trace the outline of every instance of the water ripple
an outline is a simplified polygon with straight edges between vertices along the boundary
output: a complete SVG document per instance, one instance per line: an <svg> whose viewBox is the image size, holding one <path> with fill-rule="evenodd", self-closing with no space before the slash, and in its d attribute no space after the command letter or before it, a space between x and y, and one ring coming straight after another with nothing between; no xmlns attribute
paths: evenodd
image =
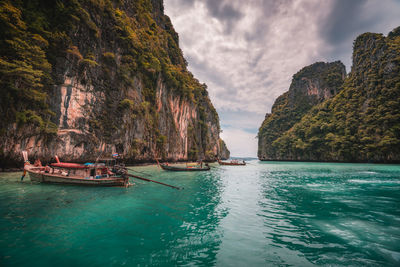
<svg viewBox="0 0 400 267"><path fill-rule="evenodd" d="M134 179L135 186L128 188L95 188L37 184L28 181L19 182L21 173L0 174L0 264L6 266L24 266L28 264L44 266L99 265L140 265L263 266L310 266L314 265L353 266L400 266L400 167L396 165L264 162L252 161L247 167L214 166L210 172L200 173L179 173L165 172L154 166L138 167L132 169L152 175L152 179L186 188L180 191Z"/></svg>

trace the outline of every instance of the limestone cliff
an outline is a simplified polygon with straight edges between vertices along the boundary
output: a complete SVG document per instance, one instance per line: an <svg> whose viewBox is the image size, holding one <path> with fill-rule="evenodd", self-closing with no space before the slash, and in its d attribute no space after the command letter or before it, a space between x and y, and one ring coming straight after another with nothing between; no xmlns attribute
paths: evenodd
<svg viewBox="0 0 400 267"><path fill-rule="evenodd" d="M227 147L226 143L221 139L220 140L220 151L219 153L220 159L229 159L230 157L230 152Z"/></svg>
<svg viewBox="0 0 400 267"><path fill-rule="evenodd" d="M81 0L52 2L37 0L17 3L5 1L1 4L1 59L0 63L1 93L5 95L0 104L4 118L1 122L0 142L0 162L3 167L21 163L21 150L27 149L30 156L39 157L46 161L57 155L64 160L90 161L102 156L118 153L128 162L152 161L157 157L167 160L205 159L210 160L227 153L226 147L221 147L219 118L208 96L206 85L199 83L187 69L187 64L179 47L179 38L168 17L163 13L163 0L117 1L97 1Z"/></svg>
<svg viewBox="0 0 400 267"><path fill-rule="evenodd" d="M298 122L278 135L272 143L274 154L270 154L262 141L266 139L264 124L260 130L260 159L318 161L365 162L400 162L400 26L387 35L372 33L365 33L361 35L354 41L352 70L346 78L338 94L331 98L317 105L304 114Z"/></svg>
<svg viewBox="0 0 400 267"><path fill-rule="evenodd" d="M299 122L303 115L307 113L312 107L334 96L339 92L346 74L345 67L340 61L330 63L318 62L304 68L294 75L290 86L289 91L278 97L273 106L271 113L267 113L264 121L259 130L258 137L259 141L258 148L258 157L263 160L268 159L280 159L275 148L273 146L273 142L278 138L286 131L290 129L295 123Z"/></svg>

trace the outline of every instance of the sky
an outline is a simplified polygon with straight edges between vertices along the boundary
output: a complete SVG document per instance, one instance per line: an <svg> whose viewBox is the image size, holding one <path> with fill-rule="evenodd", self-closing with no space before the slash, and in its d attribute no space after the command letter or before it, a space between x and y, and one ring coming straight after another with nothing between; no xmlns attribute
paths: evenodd
<svg viewBox="0 0 400 267"><path fill-rule="evenodd" d="M373 32L387 34L400 24L400 0L230 0L164 0L164 11L171 19L175 29L179 33L180 47L188 63L188 68L200 82L207 84L211 100L219 115L222 131L221 135L231 152L231 156L257 157L257 133L266 113L270 112L276 98L289 89L292 76L303 67L319 61L329 62L340 60L345 64L347 73L351 68L352 43L357 36L365 32Z"/></svg>

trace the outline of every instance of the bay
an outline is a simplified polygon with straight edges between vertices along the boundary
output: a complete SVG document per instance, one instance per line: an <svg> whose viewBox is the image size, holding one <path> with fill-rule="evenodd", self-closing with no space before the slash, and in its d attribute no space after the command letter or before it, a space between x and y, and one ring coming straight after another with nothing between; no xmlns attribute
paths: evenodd
<svg viewBox="0 0 400 267"><path fill-rule="evenodd" d="M131 167L131 172L156 180L184 188L180 190L132 179L135 185L128 188L99 188L31 183L28 176L20 183L21 173L0 173L0 266L121 266L169 266L173 265L224 266L304 266L324 265L345 266L400 266L400 165L320 163L262 162L253 159L246 167L213 165L210 172L180 173L162 171L155 166Z"/></svg>

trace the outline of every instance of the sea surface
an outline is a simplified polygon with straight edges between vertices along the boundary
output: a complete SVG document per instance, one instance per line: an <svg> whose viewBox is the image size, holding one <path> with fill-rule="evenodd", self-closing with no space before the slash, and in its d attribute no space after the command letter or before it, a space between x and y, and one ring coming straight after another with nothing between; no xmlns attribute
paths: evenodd
<svg viewBox="0 0 400 267"><path fill-rule="evenodd" d="M179 173L163 171L154 166L130 168L132 173L184 188L177 190L157 184L132 179L135 185L128 188L99 188L31 183L28 176L20 183L21 173L0 173L0 266L183 266L400 266L400 165L263 162L252 160L246 167L212 165L211 172Z"/></svg>

